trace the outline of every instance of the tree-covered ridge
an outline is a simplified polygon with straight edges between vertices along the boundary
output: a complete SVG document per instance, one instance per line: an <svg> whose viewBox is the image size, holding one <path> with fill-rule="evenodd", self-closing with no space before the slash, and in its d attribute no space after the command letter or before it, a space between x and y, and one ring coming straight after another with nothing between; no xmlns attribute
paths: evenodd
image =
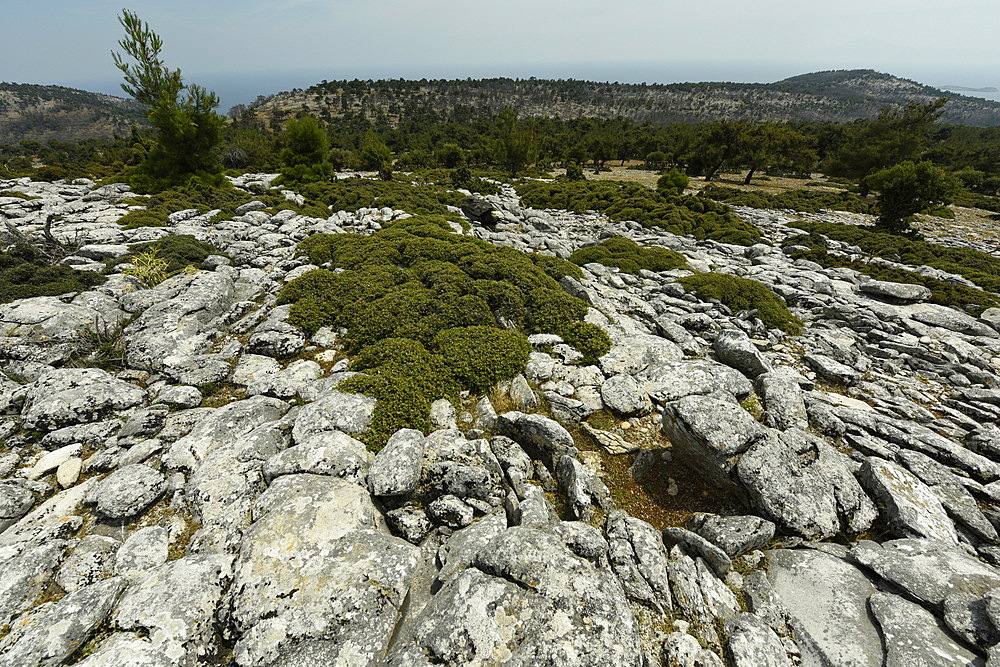
<svg viewBox="0 0 1000 667"><path fill-rule="evenodd" d="M60 86L39 85L0 82L0 143L17 143L23 141L77 141L90 138L109 138L115 134L125 134L133 123L145 123L140 106L132 100Z"/></svg>
<svg viewBox="0 0 1000 667"><path fill-rule="evenodd" d="M508 105L516 106L524 117L549 118L621 118L656 124L711 121L723 118L755 122L787 120L825 122L843 122L875 117L883 107L913 102L924 103L944 96L950 100L944 122L980 126L1000 126L1000 103L969 97L867 69L804 74L772 84L711 82L666 84L629 84L561 79L453 79L325 81L303 90L296 89L262 100L252 107L258 118L285 117L304 111L334 118L354 113L373 121L382 118L394 125L429 114L494 114Z"/></svg>

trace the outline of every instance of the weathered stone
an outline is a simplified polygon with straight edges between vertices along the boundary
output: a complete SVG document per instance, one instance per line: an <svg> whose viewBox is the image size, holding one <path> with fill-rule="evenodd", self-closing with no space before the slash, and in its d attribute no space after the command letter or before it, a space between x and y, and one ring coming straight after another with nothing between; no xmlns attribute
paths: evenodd
<svg viewBox="0 0 1000 667"><path fill-rule="evenodd" d="M794 374L782 368L759 375L756 380L756 387L763 401L765 410L762 418L763 424L782 430L793 428L808 428L808 415L802 391Z"/></svg>
<svg viewBox="0 0 1000 667"><path fill-rule="evenodd" d="M803 357L803 361L808 365L821 377L825 380L835 384L850 385L858 381L861 377L861 373L854 369L828 356L820 354L808 354Z"/></svg>
<svg viewBox="0 0 1000 667"><path fill-rule="evenodd" d="M685 360L652 364L636 376L640 384L654 402L663 404L692 395L710 394L721 389L741 399L751 394L753 390L752 384L742 373L728 366L707 360Z"/></svg>
<svg viewBox="0 0 1000 667"><path fill-rule="evenodd" d="M296 443L304 442L309 437L318 433L329 431L340 431L353 435L366 432L371 423L375 409L376 399L361 394L345 393L337 391L330 391L317 400L303 407L296 420L293 431L293 437Z"/></svg>
<svg viewBox="0 0 1000 667"><path fill-rule="evenodd" d="M110 576L116 552L121 544L111 537L90 534L83 538L63 562L56 576L56 582L64 591L71 592Z"/></svg>
<svg viewBox="0 0 1000 667"><path fill-rule="evenodd" d="M666 527L663 532L663 541L668 549L675 544L681 544L689 554L699 556L705 560L719 578L725 578L732 568L732 563L729 557L724 551L701 536L685 529L674 527Z"/></svg>
<svg viewBox="0 0 1000 667"><path fill-rule="evenodd" d="M775 536L775 524L757 516L720 516L702 513L696 513L687 520L687 528L721 548L731 559L750 551L763 547Z"/></svg>
<svg viewBox="0 0 1000 667"><path fill-rule="evenodd" d="M908 302L917 302L929 300L931 293L930 289L921 285L874 280L870 280L860 284L859 289L862 293L893 301Z"/></svg>
<svg viewBox="0 0 1000 667"><path fill-rule="evenodd" d="M169 550L169 531L164 526L150 526L138 530L131 534L119 548L114 559L114 574L134 578L167 561Z"/></svg>
<svg viewBox="0 0 1000 667"><path fill-rule="evenodd" d="M951 665L965 667L972 665L980 666L984 664L981 659L949 638L932 615L921 606L891 593L875 592L869 602L872 613L878 622L884 638L886 667L943 667Z"/></svg>
<svg viewBox="0 0 1000 667"><path fill-rule="evenodd" d="M532 458L542 460L553 468L561 456L568 455L575 456L576 450L572 437L567 430L553 420L542 416L513 411L498 415L496 428L499 434L508 437L521 445Z"/></svg>
<svg viewBox="0 0 1000 667"><path fill-rule="evenodd" d="M605 405L614 412L625 417L641 416L649 413L652 409L652 404L647 394L630 375L620 374L608 378L601 386L601 396Z"/></svg>
<svg viewBox="0 0 1000 667"><path fill-rule="evenodd" d="M288 448L268 458L263 468L264 477L270 482L281 475L307 473L329 475L346 479L362 485L367 484L369 470L373 457L363 443L343 433L336 431L315 434L302 443Z"/></svg>
<svg viewBox="0 0 1000 667"><path fill-rule="evenodd" d="M958 536L941 503L926 485L909 472L882 459L869 457L862 466L857 476L865 488L885 509L889 524L895 536L904 537L935 539L954 544L958 544Z"/></svg>
<svg viewBox="0 0 1000 667"><path fill-rule="evenodd" d="M672 632L666 635L663 645L663 661L670 667L724 667L722 660L713 652L703 647L696 638L691 635L681 632Z"/></svg>
<svg viewBox="0 0 1000 667"><path fill-rule="evenodd" d="M609 549L608 555L609 561L625 592L629 598L662 611L672 609L673 604L669 584L667 556L660 534L653 526L622 511L614 511L608 515L605 525Z"/></svg>
<svg viewBox="0 0 1000 667"><path fill-rule="evenodd" d="M119 519L137 515L158 499L166 487L166 481L162 474L147 465L133 464L119 469L100 481L88 494L88 499L94 502L98 513L111 519Z"/></svg>
<svg viewBox="0 0 1000 667"><path fill-rule="evenodd" d="M792 667L792 663L778 637L766 623L753 614L743 613L726 620L724 627L728 638L727 652L733 667Z"/></svg>
<svg viewBox="0 0 1000 667"><path fill-rule="evenodd" d="M868 600L877 590L860 570L841 559L815 550L776 550L767 552L768 560L767 576L777 597L790 613L798 644L802 651L804 664L858 666L881 665L883 657L882 640L868 613Z"/></svg>
<svg viewBox="0 0 1000 667"><path fill-rule="evenodd" d="M990 647L1000 642L1000 632L992 623L988 607L988 597L979 597L973 594L958 592L945 598L943 608L943 619L950 630L970 644L982 648Z"/></svg>
<svg viewBox="0 0 1000 667"><path fill-rule="evenodd" d="M419 482L424 453L424 437L421 432L413 429L401 429L392 435L386 444L376 455L369 471L368 480L372 494L376 496L387 496L404 495L415 490Z"/></svg>
<svg viewBox="0 0 1000 667"><path fill-rule="evenodd" d="M743 331L736 329L725 329L716 335L714 342L714 349L720 361L752 378L756 377L770 370L770 366L757 348Z"/></svg>

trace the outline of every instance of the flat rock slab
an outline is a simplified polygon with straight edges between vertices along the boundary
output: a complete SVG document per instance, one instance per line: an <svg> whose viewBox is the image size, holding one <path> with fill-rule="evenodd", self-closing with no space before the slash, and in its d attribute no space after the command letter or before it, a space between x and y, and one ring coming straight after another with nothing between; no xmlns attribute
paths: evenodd
<svg viewBox="0 0 1000 667"><path fill-rule="evenodd" d="M862 571L842 559L814 550L775 550L766 552L768 559L767 576L778 598L791 614L805 665L835 665L839 667L867 667L883 664L883 649L881 637L868 611L868 599L877 591Z"/></svg>
<svg viewBox="0 0 1000 667"><path fill-rule="evenodd" d="M376 404L376 399L360 394L329 391L317 400L303 407L297 416L293 430L293 437L296 443L302 443L314 434L331 431L339 431L353 435L363 434L371 424Z"/></svg>
<svg viewBox="0 0 1000 667"><path fill-rule="evenodd" d="M955 546L931 540L901 539L878 544L868 541L860 541L850 550L852 558L884 579L896 585L914 599L935 606L941 605L947 596L957 592L965 592L980 596L1000 586L1000 572Z"/></svg>
<svg viewBox="0 0 1000 667"><path fill-rule="evenodd" d="M890 527L896 537L932 539L958 545L958 536L954 526L937 496L915 476L903 468L877 457L868 457L858 473L858 478L864 487L884 508Z"/></svg>
<svg viewBox="0 0 1000 667"><path fill-rule="evenodd" d="M653 401L661 404L680 399L686 396L709 394L721 389L741 399L751 394L753 390L752 384L743 374L731 367L710 360L684 360L663 362L652 364L638 374L637 379Z"/></svg>
<svg viewBox="0 0 1000 667"><path fill-rule="evenodd" d="M983 667L985 661L951 639L930 612L919 605L891 593L877 592L871 596L869 604L883 634L886 653L884 667Z"/></svg>

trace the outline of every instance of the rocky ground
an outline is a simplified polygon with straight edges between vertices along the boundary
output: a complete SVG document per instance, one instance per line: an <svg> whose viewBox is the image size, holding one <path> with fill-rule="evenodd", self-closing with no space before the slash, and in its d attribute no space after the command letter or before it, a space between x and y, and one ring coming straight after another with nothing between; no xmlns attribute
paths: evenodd
<svg viewBox="0 0 1000 667"><path fill-rule="evenodd" d="M495 212L466 232L491 242L562 255L615 234L680 251L693 269L727 272L761 281L783 296L808 327L793 339L766 329L753 317L689 295L673 280L687 271L630 275L596 264L562 285L592 305L588 320L605 328L615 344L597 366L578 366L578 351L540 335L524 375L457 410L445 401L434 404L432 434L402 429L375 455L355 439L371 422L374 399L335 390L350 371L333 330L308 338L285 322L289 309L273 305L280 286L313 267L295 255L295 243L316 232L369 232L406 213L375 208L318 219L247 205L231 221L179 210L166 228L121 229L127 187L12 181L0 185L41 199L0 198L0 210L22 234L38 234L48 214L62 214L52 233L82 246L67 263L98 271L134 243L173 233L193 235L227 253L147 290L124 273L83 294L25 299L0 306L0 659L3 665L638 665L1000 665L1000 428L1000 312L977 317L926 302L926 290L788 258L776 244L794 232L791 214L748 209L737 212L763 229L770 243L746 248L679 237L593 215L522 209L512 189L489 199ZM654 526L632 515L622 480L604 476L593 443L630 465L632 485L667 483L727 496L714 513L682 513L683 525ZM122 365L89 366L79 348L97 332L123 343ZM598 428L581 422L599 410L614 416ZM235 180L240 187L269 180L259 174Z"/></svg>

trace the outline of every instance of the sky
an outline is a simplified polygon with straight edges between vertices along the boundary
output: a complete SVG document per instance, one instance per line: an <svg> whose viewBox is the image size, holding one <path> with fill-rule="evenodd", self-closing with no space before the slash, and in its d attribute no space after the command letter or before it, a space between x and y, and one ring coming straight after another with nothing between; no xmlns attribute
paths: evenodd
<svg viewBox="0 0 1000 667"><path fill-rule="evenodd" d="M181 69L186 81L208 86L222 96L222 111L265 94L342 78L456 78L494 76L565 78L657 83L712 80L767 82L815 70L869 68L935 85L1000 86L1000 3L964 0L839 0L835 4L796 0L695 0L134 0L124 5L149 23L164 40L163 58L169 67ZM123 34L117 19L123 0L0 0L5 26L0 81L64 85L120 94L120 77L109 55Z"/></svg>

